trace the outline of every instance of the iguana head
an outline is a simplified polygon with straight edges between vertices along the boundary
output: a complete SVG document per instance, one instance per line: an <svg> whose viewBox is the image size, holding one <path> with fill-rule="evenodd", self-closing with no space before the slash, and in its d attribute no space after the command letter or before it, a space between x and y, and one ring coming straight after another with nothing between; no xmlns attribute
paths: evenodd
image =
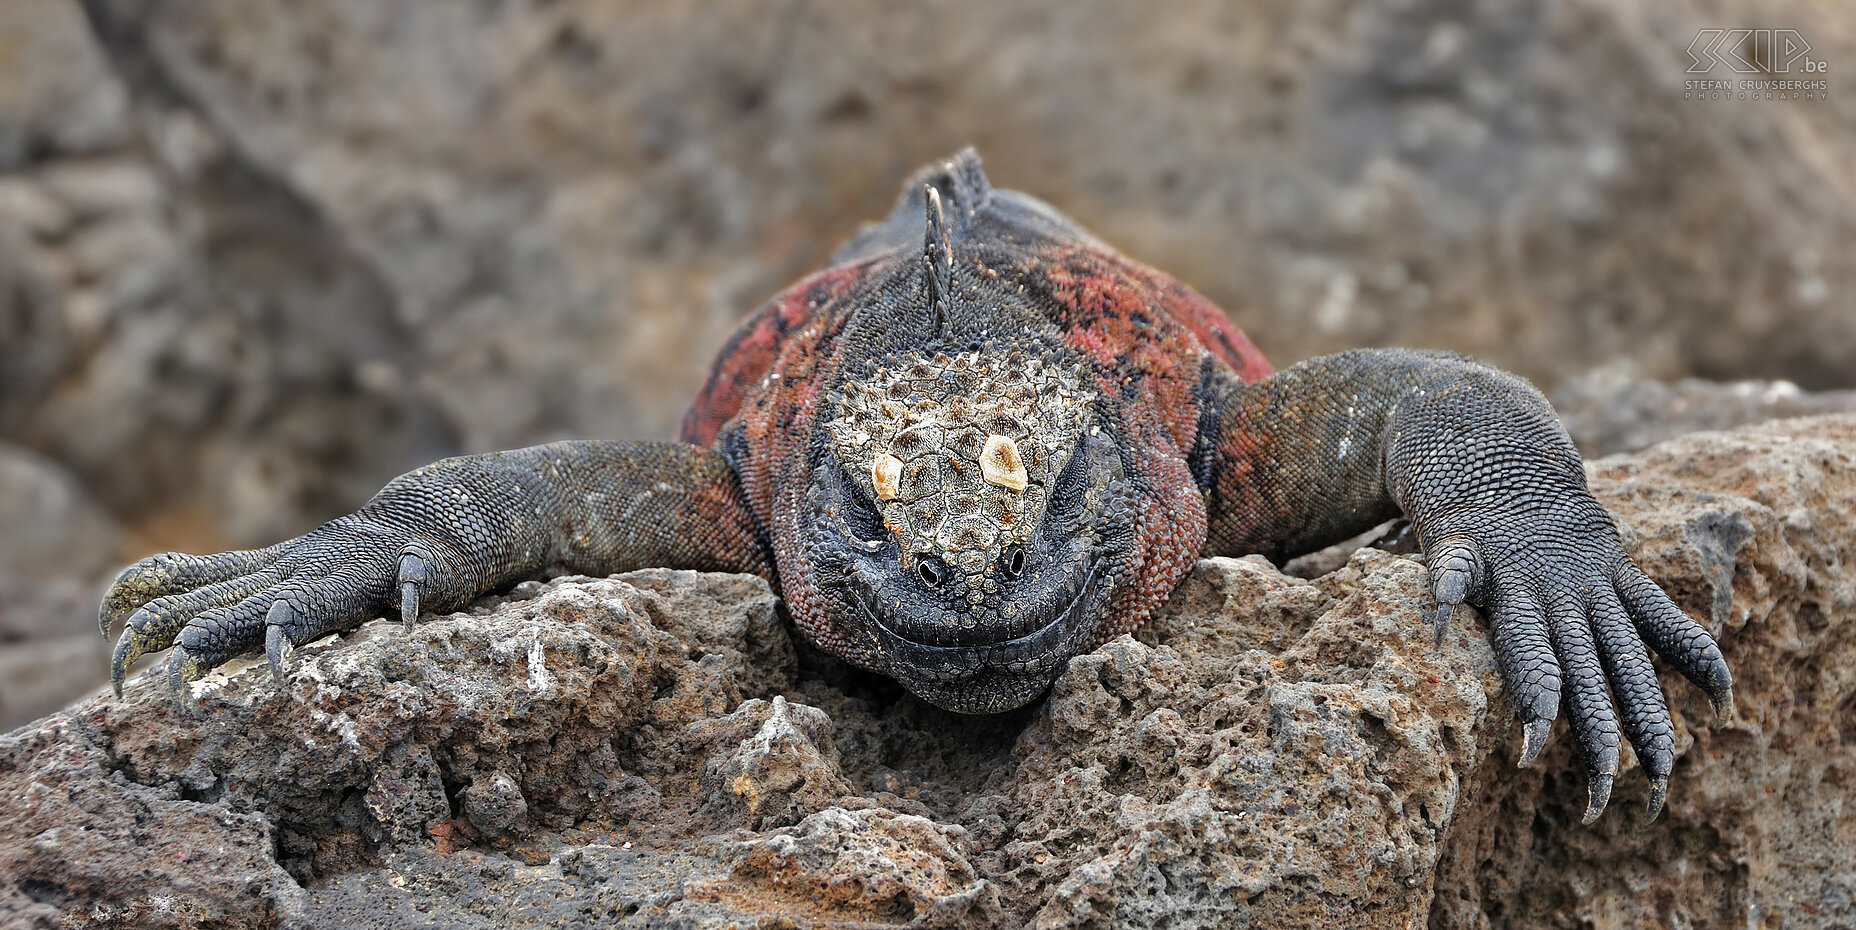
<svg viewBox="0 0 1856 930"><path fill-rule="evenodd" d="M825 427L830 453L814 491L815 545L831 556L813 562L830 568L819 580L864 656L926 700L961 712L994 712L1022 705L1041 693L1071 656L1092 645L1120 565L1112 541L1128 536L1125 474L1119 454L1095 414L1095 393L1069 368L1011 346L985 345L968 352L907 353L872 362L866 375L848 380Z"/></svg>
<svg viewBox="0 0 1856 930"><path fill-rule="evenodd" d="M852 660L894 676L914 693L944 708L971 713L996 712L1023 705L1042 693L1072 656L1094 645L1132 535L1126 473L1088 369L1050 333L995 333L963 343L935 331L847 367L823 410L811 497L810 558L837 629L820 640ZM952 250L939 223L939 198L930 187L927 255L913 289L936 328L945 326ZM980 289L962 295L1007 302L1015 296Z"/></svg>

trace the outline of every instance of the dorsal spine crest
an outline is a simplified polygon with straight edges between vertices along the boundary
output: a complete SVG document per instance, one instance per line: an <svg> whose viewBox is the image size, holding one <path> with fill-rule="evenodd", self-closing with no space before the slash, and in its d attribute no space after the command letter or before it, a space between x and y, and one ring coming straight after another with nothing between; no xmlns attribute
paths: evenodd
<svg viewBox="0 0 1856 930"><path fill-rule="evenodd" d="M924 275L928 297L934 313L934 331L937 336L945 332L949 310L948 305L952 290L952 251L950 234L940 192L932 183L924 185L926 218L923 253Z"/></svg>

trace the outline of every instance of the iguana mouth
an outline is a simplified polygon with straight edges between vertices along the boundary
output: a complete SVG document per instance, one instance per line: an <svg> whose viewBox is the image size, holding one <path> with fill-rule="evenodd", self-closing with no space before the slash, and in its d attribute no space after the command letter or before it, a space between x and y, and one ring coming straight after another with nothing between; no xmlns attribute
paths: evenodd
<svg viewBox="0 0 1856 930"><path fill-rule="evenodd" d="M888 625L865 592L857 598L882 655L890 661L888 671L918 696L946 709L967 713L994 713L1024 705L1044 690L1071 656L1079 653L1094 635L1094 623L1081 622L1097 612L1101 591L1100 560L1093 560L1068 604L1049 622L1030 633L992 643L961 645L931 645L903 636Z"/></svg>
<svg viewBox="0 0 1856 930"><path fill-rule="evenodd" d="M886 612L876 586L866 575L857 575L850 584L864 609L879 618L878 625L899 639L934 648L954 648L998 646L1035 637L1050 625L1066 621L1095 576L1095 562L1092 558L1079 572L1069 572L1069 579L1053 590L1042 588L1034 581L1017 600L1017 607L1023 607L1027 601L1045 601L1044 611L1019 613L1015 616L999 616L998 610L984 622L953 622L966 619L956 608L943 612L938 602L918 613L899 611L893 604ZM974 584L973 579L961 579L961 583ZM1039 621L1038 612L1048 619Z"/></svg>
<svg viewBox="0 0 1856 930"><path fill-rule="evenodd" d="M948 624L926 616L900 615L892 611L885 617L874 589L860 578L855 584L863 608L875 617L877 625L898 638L922 646L935 648L1000 647L1036 636L1054 624L1066 622L1093 582L1097 570L1096 561L1092 559L1079 575L1073 573L1051 605L1056 616L1039 624L1037 616L1027 616L1008 621L1000 617L992 622L967 626Z"/></svg>

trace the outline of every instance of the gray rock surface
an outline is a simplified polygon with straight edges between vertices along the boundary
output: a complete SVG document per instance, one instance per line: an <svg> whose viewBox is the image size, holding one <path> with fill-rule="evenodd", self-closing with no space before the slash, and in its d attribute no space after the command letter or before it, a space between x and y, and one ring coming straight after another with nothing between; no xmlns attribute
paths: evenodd
<svg viewBox="0 0 1856 930"><path fill-rule="evenodd" d="M1740 717L1719 726L1700 692L1667 674L1680 751L1665 817L1641 823L1646 784L1627 770L1604 820L1579 827L1585 791L1562 730L1536 767L1513 768L1517 740L1479 620L1463 611L1440 650L1429 643L1423 566L1372 548L1315 580L1285 576L1258 558L1205 560L1149 628L1074 660L1044 703L996 718L950 716L796 643L758 578L663 571L532 584L406 632L382 620L296 650L280 686L256 660L208 676L178 702L153 680L134 680L122 701L91 700L0 738L0 794L14 805L0 823L0 912L21 926L434 927L566 926L1429 927L1832 925L1856 920L1856 877L1849 872L1849 705L1856 700L1856 417L1844 414L1694 436L1588 466L1595 492L1615 513L1637 561L1718 636L1736 673Z"/></svg>
<svg viewBox="0 0 1856 930"><path fill-rule="evenodd" d="M10 0L0 11L0 43L21 53L0 70L0 439L30 448L70 469L94 499L162 547L176 540L218 549L226 542L292 535L358 503L414 460L442 455L456 443L394 380L417 348L390 316L390 293L308 203L250 158L164 76L139 63L140 38L98 36L72 0Z"/></svg>
<svg viewBox="0 0 1856 930"><path fill-rule="evenodd" d="M1636 451L1677 436L1708 430L1722 430L1769 420L1856 410L1856 390L1806 392L1787 380L1720 383L1690 378L1671 383L1646 380L1627 363L1602 367L1563 382L1552 394L1553 406L1584 457L1591 458Z"/></svg>
<svg viewBox="0 0 1856 930"><path fill-rule="evenodd" d="M90 584L96 575L120 566L118 528L55 463L21 449L0 444L0 523L9 529L0 539L0 642L65 634L88 628L94 632L97 592ZM82 627L57 614L75 614L84 621Z"/></svg>
<svg viewBox="0 0 1856 930"><path fill-rule="evenodd" d="M101 576L115 569L122 556L120 530L66 472L42 457L0 442L0 544L0 730L12 728L56 710L108 681L108 658L99 649L94 620Z"/></svg>

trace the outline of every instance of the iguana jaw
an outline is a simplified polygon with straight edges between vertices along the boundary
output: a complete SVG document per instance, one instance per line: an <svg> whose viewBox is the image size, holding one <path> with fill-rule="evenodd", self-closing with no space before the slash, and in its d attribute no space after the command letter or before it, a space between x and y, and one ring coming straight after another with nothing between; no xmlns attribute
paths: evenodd
<svg viewBox="0 0 1856 930"><path fill-rule="evenodd" d="M1075 594L1050 621L1030 634L995 643L966 646L934 646L903 637L884 622L882 611L868 598L859 599L859 607L883 654L890 660L887 670L915 695L947 710L971 714L999 713L1022 706L1041 696L1071 658L1091 644L1104 606L1104 577L1100 562L1091 562Z"/></svg>

